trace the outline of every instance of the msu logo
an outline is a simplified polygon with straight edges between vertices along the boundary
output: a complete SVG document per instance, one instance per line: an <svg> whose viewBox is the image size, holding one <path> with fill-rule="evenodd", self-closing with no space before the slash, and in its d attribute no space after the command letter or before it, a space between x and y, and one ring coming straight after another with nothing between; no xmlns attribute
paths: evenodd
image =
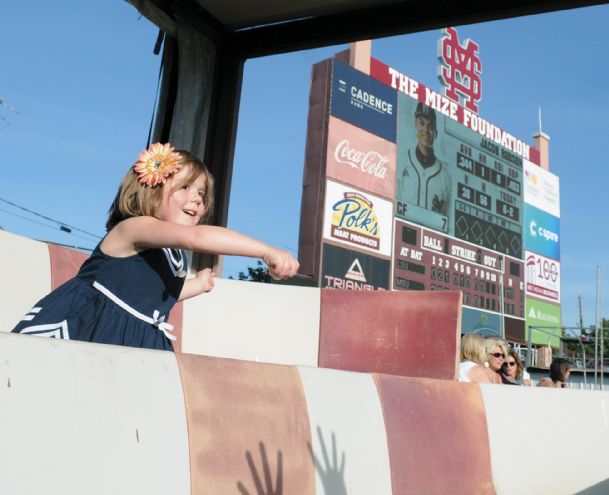
<svg viewBox="0 0 609 495"><path fill-rule="evenodd" d="M443 36L438 43L438 57L442 65L439 70L438 76L445 89L445 95L452 100L460 102L459 94L465 99L464 106L474 112L478 114L478 102L481 98L481 79L482 65L478 53L479 46L472 40L466 40L462 46L459 42L457 31L453 28L443 28Z"/></svg>
<svg viewBox="0 0 609 495"><path fill-rule="evenodd" d="M446 201L445 199L441 199L437 196L439 195L434 195L432 202L432 211L444 214L446 210Z"/></svg>

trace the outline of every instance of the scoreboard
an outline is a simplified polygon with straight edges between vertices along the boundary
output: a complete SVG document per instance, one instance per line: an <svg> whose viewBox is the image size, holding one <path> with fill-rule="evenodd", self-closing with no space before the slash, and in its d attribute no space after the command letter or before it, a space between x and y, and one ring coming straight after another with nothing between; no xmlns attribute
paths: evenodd
<svg viewBox="0 0 609 495"><path fill-rule="evenodd" d="M412 174L408 162L414 161L418 137L415 125L415 116L419 107L417 100L401 94L398 101L398 184L404 184L396 191L396 216L495 251L518 258L522 258L522 213L523 209L522 158L483 137L478 133L439 113L434 114L437 130L433 145L435 156L450 183L450 192L448 210L440 214L431 207L424 208L419 204L412 204L410 189L423 182L418 176L410 181L408 176ZM425 185L433 190L435 177L428 177Z"/></svg>
<svg viewBox="0 0 609 495"><path fill-rule="evenodd" d="M524 318L524 262L458 239L446 236L411 223L395 219L395 233L393 275L393 290L461 290L463 294L463 304L477 309L490 311L520 318Z"/></svg>
<svg viewBox="0 0 609 495"><path fill-rule="evenodd" d="M558 181L538 166L539 152L510 134L419 83L397 84L397 71L372 58L368 75L334 57L313 66L303 188L299 253L302 273L312 275L322 287L352 290L458 290L463 292L463 332L486 329L524 343L534 308L536 321L554 321L560 298L560 282L558 206ZM533 198L532 204L525 204L526 196Z"/></svg>

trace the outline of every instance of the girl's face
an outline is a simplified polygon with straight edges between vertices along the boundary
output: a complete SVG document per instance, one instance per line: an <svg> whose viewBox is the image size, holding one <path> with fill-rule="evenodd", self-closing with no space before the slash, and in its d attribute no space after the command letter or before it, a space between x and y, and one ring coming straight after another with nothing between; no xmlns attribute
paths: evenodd
<svg viewBox="0 0 609 495"><path fill-rule="evenodd" d="M177 224L186 225L198 225L205 211L203 199L206 192L206 179L203 174L199 175L192 183L184 185L175 191L171 192L176 184L182 182L187 175L189 171L187 167L183 167L180 171L170 178L163 186L162 200L157 217L162 220L169 221Z"/></svg>
<svg viewBox="0 0 609 495"><path fill-rule="evenodd" d="M489 366L492 370L496 372L500 370L503 363L505 357L502 350L499 346L494 346L491 351L488 355L488 360Z"/></svg>

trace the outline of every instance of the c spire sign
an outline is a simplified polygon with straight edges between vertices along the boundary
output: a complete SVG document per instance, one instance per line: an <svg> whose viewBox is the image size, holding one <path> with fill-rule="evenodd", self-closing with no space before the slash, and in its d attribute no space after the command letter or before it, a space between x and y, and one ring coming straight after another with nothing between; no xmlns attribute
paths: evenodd
<svg viewBox="0 0 609 495"><path fill-rule="evenodd" d="M469 110L478 113L478 103L481 98L481 80L482 64L478 54L479 45L468 38L461 45L455 28L449 27L442 30L443 36L438 43L438 55L441 65L438 70L438 76L444 88L445 96L457 102L461 102Z"/></svg>

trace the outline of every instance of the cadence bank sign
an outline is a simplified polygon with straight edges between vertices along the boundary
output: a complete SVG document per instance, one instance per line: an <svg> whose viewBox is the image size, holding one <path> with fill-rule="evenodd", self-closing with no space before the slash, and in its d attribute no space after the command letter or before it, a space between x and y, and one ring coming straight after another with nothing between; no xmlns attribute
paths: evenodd
<svg viewBox="0 0 609 495"><path fill-rule="evenodd" d="M328 136L326 171L327 176L353 185L391 199L395 196L396 158L397 152L395 144L333 117L330 117Z"/></svg>
<svg viewBox="0 0 609 495"><path fill-rule="evenodd" d="M470 40L466 41L465 46L459 45L456 30L447 27L440 42L441 61L440 78L446 86L446 95L437 92L393 68L374 58L370 59L370 75L375 79L425 104L441 114L471 129L484 138L494 142L539 166L539 152L526 143L479 116L477 102L481 96L481 83L480 79L481 63L477 55L478 46ZM458 95L465 96L465 108L458 103Z"/></svg>

